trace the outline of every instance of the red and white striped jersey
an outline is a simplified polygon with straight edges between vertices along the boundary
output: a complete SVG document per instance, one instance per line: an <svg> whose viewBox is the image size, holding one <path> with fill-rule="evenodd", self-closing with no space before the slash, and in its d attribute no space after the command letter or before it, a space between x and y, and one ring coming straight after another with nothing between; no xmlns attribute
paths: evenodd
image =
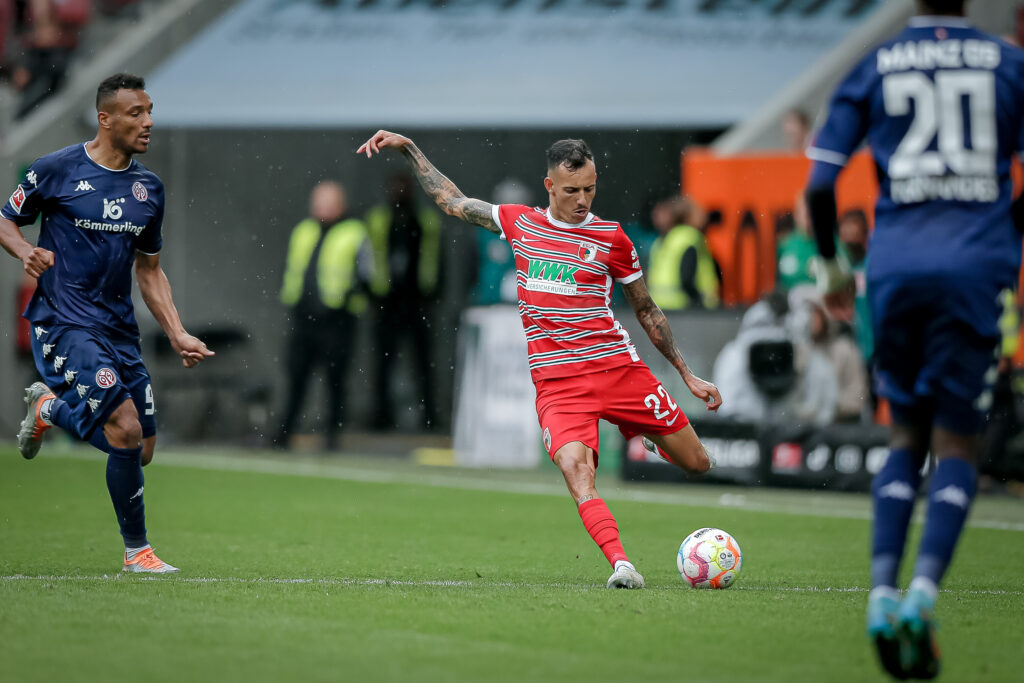
<svg viewBox="0 0 1024 683"><path fill-rule="evenodd" d="M534 381L602 371L638 361L639 357L627 333L613 316L610 305L613 281L629 283L641 277L642 273L635 248L618 223L602 220L591 214L581 224L570 224L555 220L547 210L519 205L494 205L492 215L514 252L517 275L519 310L528 343L529 366Z"/></svg>

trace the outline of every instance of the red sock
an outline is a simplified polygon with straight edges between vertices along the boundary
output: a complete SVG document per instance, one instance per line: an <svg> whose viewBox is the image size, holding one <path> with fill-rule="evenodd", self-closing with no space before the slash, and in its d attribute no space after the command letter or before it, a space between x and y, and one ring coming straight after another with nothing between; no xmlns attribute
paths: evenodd
<svg viewBox="0 0 1024 683"><path fill-rule="evenodd" d="M585 527L595 542L600 548L613 568L616 562L620 560L629 561L620 540L617 525L614 517L603 500L598 497L585 502L578 506L578 511Z"/></svg>

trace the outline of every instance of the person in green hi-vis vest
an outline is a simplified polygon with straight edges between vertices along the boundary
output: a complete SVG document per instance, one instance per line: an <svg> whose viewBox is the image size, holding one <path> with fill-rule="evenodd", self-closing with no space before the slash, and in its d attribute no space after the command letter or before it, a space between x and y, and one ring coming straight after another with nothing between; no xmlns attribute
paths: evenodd
<svg viewBox="0 0 1024 683"><path fill-rule="evenodd" d="M365 224L360 220L346 216L347 200L344 188L335 181L323 181L313 189L310 201L310 216L295 226L290 237L280 300L290 309L290 328L287 340L287 397L282 421L273 445L285 448L297 423L311 375L318 364L324 367L328 390L327 405L323 408L326 449L336 449L344 417L346 373L352 354L357 317L367 306L365 293L373 273L372 257Z"/></svg>
<svg viewBox="0 0 1024 683"><path fill-rule="evenodd" d="M720 305L720 279L716 264L708 248L704 232L707 221L707 214L699 204L687 197L674 197L659 204L659 208L669 213L672 219L664 224L671 225L670 229L657 239L651 248L648 282L652 298L656 304L664 310L682 310L688 308L714 309Z"/></svg>
<svg viewBox="0 0 1024 683"><path fill-rule="evenodd" d="M411 348L420 396L422 428L432 430L438 428L432 366L431 315L429 311L437 293L441 268L441 215L432 207L417 207L414 198L415 182L408 173L400 172L390 176L388 183L388 201L371 209L366 217L375 263L374 276L371 286L375 307L375 340L376 370L373 427L379 431L396 427L392 381L394 362L400 353L400 341L407 339Z"/></svg>

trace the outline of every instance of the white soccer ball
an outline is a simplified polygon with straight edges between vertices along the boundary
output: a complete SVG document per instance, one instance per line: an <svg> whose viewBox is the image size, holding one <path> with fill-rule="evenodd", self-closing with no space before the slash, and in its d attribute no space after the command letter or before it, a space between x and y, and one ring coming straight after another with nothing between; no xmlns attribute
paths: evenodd
<svg viewBox="0 0 1024 683"><path fill-rule="evenodd" d="M741 570L742 556L739 545L733 536L719 528L701 528L691 533L682 543L677 554L677 567L682 577L691 587L723 589L732 585Z"/></svg>

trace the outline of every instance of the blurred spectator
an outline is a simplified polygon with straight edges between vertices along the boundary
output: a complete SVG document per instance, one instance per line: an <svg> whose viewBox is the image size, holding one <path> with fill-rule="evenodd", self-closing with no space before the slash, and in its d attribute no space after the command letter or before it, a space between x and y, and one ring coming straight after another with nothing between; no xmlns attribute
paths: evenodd
<svg viewBox="0 0 1024 683"><path fill-rule="evenodd" d="M13 0L0 0L0 79L5 78L7 71L9 41L13 33L14 27L14 9Z"/></svg>
<svg viewBox="0 0 1024 683"><path fill-rule="evenodd" d="M510 245L500 236L485 230L477 230L477 275L472 297L473 305L490 305L498 303L515 303L517 299L517 278L514 257ZM495 187L493 195L495 204L514 204L531 205L530 193L521 181L513 178L506 178Z"/></svg>
<svg viewBox="0 0 1024 683"><path fill-rule="evenodd" d="M697 202L687 197L674 197L656 204L654 221L661 234L652 247L647 280L653 300L664 310L682 310L688 308L718 308L720 300L720 280L715 262L708 248L704 233L707 223L707 214Z"/></svg>
<svg viewBox="0 0 1024 683"><path fill-rule="evenodd" d="M372 288L376 306L376 386L373 425L375 429L386 430L396 427L392 386L392 375L401 340L408 340L414 359L414 366L420 390L422 425L429 430L437 428L437 420L431 362L431 309L438 289L440 270L440 214L432 207L417 207L415 203L415 181L407 172L398 172L388 180L388 202L375 207L367 213L367 224L374 252L375 267Z"/></svg>
<svg viewBox="0 0 1024 683"><path fill-rule="evenodd" d="M858 345L865 363L869 364L873 354L873 335L866 289L866 261L870 231L867 216L862 209L851 209L842 214L838 221L839 257L846 262L855 279L856 287L856 294L853 325Z"/></svg>
<svg viewBox="0 0 1024 683"><path fill-rule="evenodd" d="M811 119L805 111L794 107L785 113L781 122L783 136L785 140L786 149L803 155L809 142L811 130Z"/></svg>
<svg viewBox="0 0 1024 683"><path fill-rule="evenodd" d="M829 359L837 379L837 392L835 422L860 422L865 415L869 394L867 371L859 350L850 335L848 327L830 318L814 285L802 285L790 291L789 300L792 331L796 339L808 342L811 347L821 352Z"/></svg>
<svg viewBox="0 0 1024 683"><path fill-rule="evenodd" d="M310 215L293 229L289 243L281 296L282 302L290 308L290 329L287 342L288 389L284 416L274 443L277 447L286 447L298 420L311 375L317 365L323 365L328 388L325 431L327 449L335 449L344 417L346 373L353 354L353 342L357 316L366 308L365 289L372 275L372 258L365 226L361 220L346 217L347 203L344 188L335 181L323 181L314 188L310 200Z"/></svg>
<svg viewBox="0 0 1024 683"><path fill-rule="evenodd" d="M712 379L727 398L718 415L754 422L797 423L823 426L831 423L835 417L838 386L836 375L827 357L808 343L796 340L786 325L787 304L785 294L775 291L753 305L744 315L737 337L725 345L715 361Z"/></svg>
<svg viewBox="0 0 1024 683"><path fill-rule="evenodd" d="M796 196L792 218L792 231L777 232L777 266L776 285L787 291L801 284L812 284L816 282L815 273L815 265L817 258L817 248L815 240L809 231L809 217L805 198L802 192ZM782 225L787 225L783 220Z"/></svg>
<svg viewBox="0 0 1024 683"><path fill-rule="evenodd" d="M58 90L63 84L72 55L79 43L79 34L91 17L92 0L27 0L27 26L24 37L24 61L15 69L12 81L22 95L14 117L21 119Z"/></svg>

